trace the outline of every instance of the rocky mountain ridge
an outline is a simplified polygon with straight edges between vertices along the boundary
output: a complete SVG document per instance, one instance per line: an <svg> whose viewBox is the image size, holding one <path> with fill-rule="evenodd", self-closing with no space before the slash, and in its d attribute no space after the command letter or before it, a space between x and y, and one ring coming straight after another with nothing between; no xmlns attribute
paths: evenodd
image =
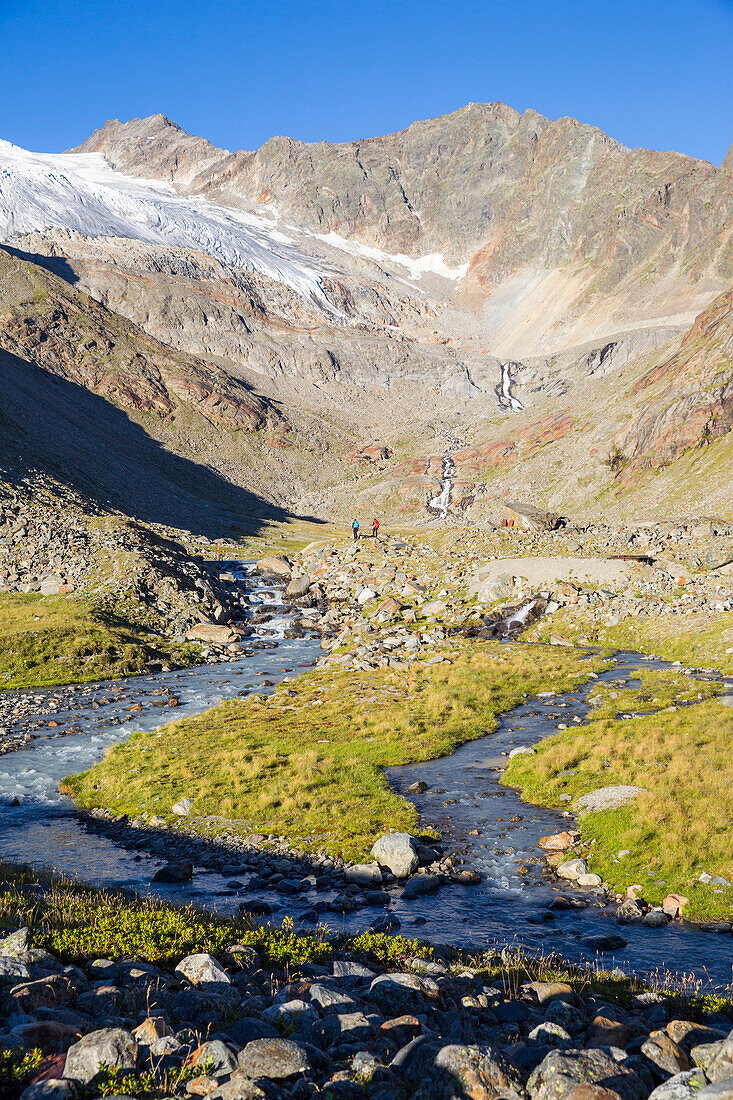
<svg viewBox="0 0 733 1100"><path fill-rule="evenodd" d="M77 313L46 311L3 315L5 350L143 415L155 414L144 430L241 485L251 484L271 503L320 516L374 508L424 523L444 480L443 455L455 454L448 513L487 523L503 496L523 494L559 511L604 507L612 517L639 506L665 507L679 496L678 464L703 446L709 455L728 446L730 366L727 332L733 271L733 170L729 156L720 168L679 154L627 149L590 125L514 111L502 104L472 104L448 116L415 124L400 133L337 145L274 138L256 152L229 153L185 132L162 115L106 124L69 155L28 154L8 146L10 184L0 186L0 225L19 257L49 278L73 284ZM103 342L84 343L101 318L140 346L122 371L110 369ZM686 476L687 515L725 506L724 489L709 470L702 482ZM183 401L198 426L170 433ZM648 476L663 471L650 498ZM231 445L241 427L250 442ZM79 327L79 309L88 311L90 324Z"/></svg>

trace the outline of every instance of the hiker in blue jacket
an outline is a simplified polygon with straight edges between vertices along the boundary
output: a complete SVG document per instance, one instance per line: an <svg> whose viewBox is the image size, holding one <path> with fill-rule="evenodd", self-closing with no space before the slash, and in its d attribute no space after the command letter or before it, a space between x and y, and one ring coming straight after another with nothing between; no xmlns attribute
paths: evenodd
<svg viewBox="0 0 733 1100"><path fill-rule="evenodd" d="M354 519L352 526L353 537L354 541L357 541L359 537L359 523L358 519Z"/></svg>

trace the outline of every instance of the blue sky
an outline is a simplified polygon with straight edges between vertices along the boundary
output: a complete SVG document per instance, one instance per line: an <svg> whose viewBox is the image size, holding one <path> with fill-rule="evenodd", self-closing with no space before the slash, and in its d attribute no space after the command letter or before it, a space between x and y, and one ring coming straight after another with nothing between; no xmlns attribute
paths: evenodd
<svg viewBox="0 0 733 1100"><path fill-rule="evenodd" d="M187 129L229 149L255 148L276 133L308 140L340 141L388 132L472 102L503 101L521 111L530 106L551 118L568 115L596 125L628 145L680 151L719 163L733 140L733 0L605 0L483 0L390 0L227 0L0 0L0 46L3 78L0 99L0 136L34 150L57 151L77 144L107 118L127 118L163 112Z"/></svg>

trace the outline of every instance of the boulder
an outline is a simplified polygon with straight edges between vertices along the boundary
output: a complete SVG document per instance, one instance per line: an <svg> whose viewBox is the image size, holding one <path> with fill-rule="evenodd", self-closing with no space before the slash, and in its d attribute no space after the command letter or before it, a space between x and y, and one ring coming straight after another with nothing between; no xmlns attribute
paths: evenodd
<svg viewBox="0 0 733 1100"><path fill-rule="evenodd" d="M705 565L708 570L714 570L722 568L727 565L733 563L733 551L711 551L706 551L705 560Z"/></svg>
<svg viewBox="0 0 733 1100"><path fill-rule="evenodd" d="M185 859L172 862L166 864L157 871L153 877L152 882L173 883L181 883L190 881L193 874L193 865L191 861Z"/></svg>
<svg viewBox="0 0 733 1100"><path fill-rule="evenodd" d="M408 833L390 833L382 836L374 844L371 851L379 865L385 867L397 878L406 878L417 869L419 862L416 839Z"/></svg>
<svg viewBox="0 0 733 1100"><path fill-rule="evenodd" d="M311 1070L311 1061L305 1049L295 1042L280 1038L264 1038L251 1041L238 1055L238 1062L241 1073L248 1078L266 1078L272 1080L284 1080Z"/></svg>
<svg viewBox="0 0 733 1100"><path fill-rule="evenodd" d="M538 843L538 847L545 850L554 851L563 851L569 849L574 844L574 835L567 831L564 831L557 834L548 835L541 838Z"/></svg>
<svg viewBox="0 0 733 1100"><path fill-rule="evenodd" d="M300 576L290 580L285 591L286 596L292 598L299 598L305 596L311 588L313 583L308 576Z"/></svg>
<svg viewBox="0 0 733 1100"><path fill-rule="evenodd" d="M256 569L259 574L286 579L290 579L292 572L292 565L288 558L283 555L270 555L259 560L256 564Z"/></svg>
<svg viewBox="0 0 733 1100"><path fill-rule="evenodd" d="M415 1100L452 1100L456 1097L470 1097L479 1100L494 1100L500 1096L503 1100L517 1100L524 1095L521 1077L499 1050L489 1044L465 1046L454 1044L441 1047L434 1056L420 1087L414 1095Z"/></svg>
<svg viewBox="0 0 733 1100"><path fill-rule="evenodd" d="M237 1070L238 1065L236 1056L222 1040L212 1040L203 1043L192 1052L189 1057L190 1063L203 1069L208 1076L219 1079L230 1075Z"/></svg>
<svg viewBox="0 0 733 1100"><path fill-rule="evenodd" d="M561 863L556 869L556 873L558 877L572 881L577 881L579 877L588 873L588 867L584 859L578 858L574 858Z"/></svg>
<svg viewBox="0 0 733 1100"><path fill-rule="evenodd" d="M639 901L635 899L627 898L618 907L616 911L616 919L621 923L636 923L641 922L644 916L644 908Z"/></svg>
<svg viewBox="0 0 733 1100"><path fill-rule="evenodd" d="M206 1100L268 1100L271 1095L241 1072L237 1071L228 1080L213 1091L206 1093Z"/></svg>
<svg viewBox="0 0 733 1100"><path fill-rule="evenodd" d="M231 628L225 625L220 625L212 623L198 623L188 628L185 635L186 639L192 641L197 641L208 644L219 645L227 644L236 640L236 634Z"/></svg>
<svg viewBox="0 0 733 1100"><path fill-rule="evenodd" d="M63 1076L68 1079L86 1084L92 1083L103 1067L132 1070L137 1066L138 1050L137 1042L128 1031L118 1028L103 1028L89 1033L68 1049Z"/></svg>
<svg viewBox="0 0 733 1100"><path fill-rule="evenodd" d="M402 895L402 900L413 900L416 898L437 892L444 880L442 876L433 874L419 874L409 879L404 887Z"/></svg>
<svg viewBox="0 0 733 1100"><path fill-rule="evenodd" d="M616 1060L613 1055L613 1049L592 1048L578 1051L551 1051L533 1072L528 1081L527 1088L532 1100L568 1100L576 1086L597 1086L624 1100L646 1100L648 1090L641 1078L632 1068ZM582 1093L588 1099L605 1100L594 1089L592 1093Z"/></svg>
<svg viewBox="0 0 733 1100"><path fill-rule="evenodd" d="M192 985L199 988L204 988L231 984L231 980L226 972L212 955L204 953L190 955L182 959L175 968L175 973L179 978L183 978Z"/></svg>
<svg viewBox="0 0 733 1100"><path fill-rule="evenodd" d="M707 1083L704 1072L697 1068L692 1070L676 1074L658 1086L650 1093L649 1100L691 1100L700 1096Z"/></svg>
<svg viewBox="0 0 733 1100"><path fill-rule="evenodd" d="M382 882L382 874L379 866L377 862L369 864L357 864L347 868L344 874L346 881L360 885L380 885Z"/></svg>
<svg viewBox="0 0 733 1100"><path fill-rule="evenodd" d="M435 1001L439 995L439 988L433 979L425 976L408 973L393 972L381 975L374 979L370 986L370 996L387 1017L414 1011L418 1008L420 998Z"/></svg>
<svg viewBox="0 0 733 1100"><path fill-rule="evenodd" d="M440 618L447 612L447 606L444 601L436 599L425 603L419 610L420 617L425 618Z"/></svg>
<svg viewBox="0 0 733 1100"><path fill-rule="evenodd" d="M187 816L190 814L193 807L193 802L187 798L182 799L172 806L171 811L172 813L182 817Z"/></svg>
<svg viewBox="0 0 733 1100"><path fill-rule="evenodd" d="M674 893L671 893L664 898L662 902L662 911L669 917L674 919L681 915L685 905L687 905L689 900L686 896Z"/></svg>
<svg viewBox="0 0 733 1100"><path fill-rule="evenodd" d="M30 973L26 965L18 959L5 956L0 956L0 985L12 986L30 978Z"/></svg>
<svg viewBox="0 0 733 1100"><path fill-rule="evenodd" d="M78 1093L73 1081L48 1078L36 1082L28 1086L20 1095L20 1100L74 1100Z"/></svg>
<svg viewBox="0 0 733 1100"><path fill-rule="evenodd" d="M657 1031L650 1034L648 1039L642 1044L641 1052L652 1066L655 1077L665 1079L682 1072L689 1071L692 1067L688 1057L682 1049L663 1031Z"/></svg>

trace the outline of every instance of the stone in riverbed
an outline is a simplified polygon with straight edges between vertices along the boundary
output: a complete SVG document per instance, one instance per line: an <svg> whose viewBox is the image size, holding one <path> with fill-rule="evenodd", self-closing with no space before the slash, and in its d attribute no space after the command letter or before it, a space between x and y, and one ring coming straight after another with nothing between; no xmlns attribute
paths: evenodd
<svg viewBox="0 0 733 1100"><path fill-rule="evenodd" d="M153 882L174 883L181 883L190 881L193 874L193 863L189 860L180 860L166 864L155 873L152 880Z"/></svg>
<svg viewBox="0 0 733 1100"><path fill-rule="evenodd" d="M644 909L641 903L635 899L628 898L618 906L616 913L616 919L621 923L637 923L641 922L644 916Z"/></svg>
<svg viewBox="0 0 733 1100"><path fill-rule="evenodd" d="M598 887L602 885L602 880L600 876L594 873L580 874L576 880L579 886L588 887Z"/></svg>
<svg viewBox="0 0 733 1100"><path fill-rule="evenodd" d="M360 885L378 885L382 883L382 874L378 864L376 862L371 864L357 864L346 869L344 876L347 882L351 882Z"/></svg>
<svg viewBox="0 0 733 1100"><path fill-rule="evenodd" d="M538 847L545 850L554 851L563 851L569 849L574 843L574 835L567 831L564 831L559 833L546 836L541 838L538 843Z"/></svg>
<svg viewBox="0 0 733 1100"><path fill-rule="evenodd" d="M292 571L292 566L289 560L283 555L270 555L259 560L256 564L257 573L262 575L275 576L281 578L290 578Z"/></svg>
<svg viewBox="0 0 733 1100"><path fill-rule="evenodd" d="M419 861L417 851L417 839L406 833L389 833L379 838L372 847L372 853L379 865L386 867L396 878L406 878L417 869Z"/></svg>
<svg viewBox="0 0 733 1100"><path fill-rule="evenodd" d="M285 589L285 596L293 598L299 598L304 596L308 593L312 586L312 581L308 575L292 578Z"/></svg>
<svg viewBox="0 0 733 1100"><path fill-rule="evenodd" d="M609 951L619 950L627 945L627 941L618 935L608 934L600 934L582 938L580 942L586 947L601 953Z"/></svg>
<svg viewBox="0 0 733 1100"><path fill-rule="evenodd" d="M574 858L561 863L556 869L556 873L558 877L572 881L577 881L580 876L588 873L588 866L584 859Z"/></svg>
<svg viewBox="0 0 733 1100"><path fill-rule="evenodd" d="M218 645L226 644L234 641L236 637L235 633L229 626L210 623L200 623L192 626L187 630L185 636L187 640L198 641L209 644Z"/></svg>
<svg viewBox="0 0 733 1100"><path fill-rule="evenodd" d="M438 891L443 881L442 876L430 874L420 874L413 877L408 880L403 890L402 896L402 900L413 900L418 897L427 895Z"/></svg>

